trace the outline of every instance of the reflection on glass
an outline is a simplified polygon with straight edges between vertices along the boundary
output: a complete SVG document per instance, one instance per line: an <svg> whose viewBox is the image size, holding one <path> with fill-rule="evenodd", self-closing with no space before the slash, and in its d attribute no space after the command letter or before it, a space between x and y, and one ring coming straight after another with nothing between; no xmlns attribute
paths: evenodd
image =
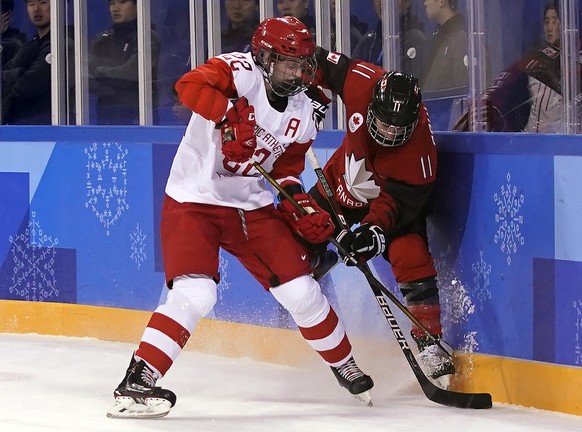
<svg viewBox="0 0 582 432"><path fill-rule="evenodd" d="M559 0L551 0L546 3L543 10L540 32L544 38L531 50L500 73L490 85L483 96L484 115L487 125L487 130L498 132L564 133L563 108L561 89L561 40L562 31L560 17ZM456 125L456 130L470 130L473 113L466 112ZM580 77L580 64L576 75Z"/></svg>
<svg viewBox="0 0 582 432"><path fill-rule="evenodd" d="M426 67L420 78L420 84L423 91L427 92L451 89L468 86L468 73L467 69L468 61L468 39L466 22L464 16L457 11L457 0L425 0L426 16L437 26L429 42Z"/></svg>
<svg viewBox="0 0 582 432"><path fill-rule="evenodd" d="M222 53L239 52L250 52L252 36L259 23L259 5L258 0L224 0L224 9L227 20L223 23L221 35Z"/></svg>
<svg viewBox="0 0 582 432"><path fill-rule="evenodd" d="M278 16L293 16L297 18L309 29L313 36L314 40L316 36L315 19L313 14L310 8L310 4L309 0L276 0L276 5L275 14Z"/></svg>
<svg viewBox="0 0 582 432"><path fill-rule="evenodd" d="M349 31L350 29L350 51L352 55L356 47L362 39L368 27L367 23L360 21L360 18L356 15L350 14L349 20L350 24ZM332 51L336 49L336 34L337 32L335 19L336 17L336 0L330 0L331 14L331 47Z"/></svg>
<svg viewBox="0 0 582 432"><path fill-rule="evenodd" d="M191 115L190 109L184 109L178 101L175 88L176 81L184 74L192 69L190 53L190 33L189 10L189 0L154 0L152 4L152 19L159 37L161 46L158 80L153 83L159 90L159 103L158 108L160 125L185 125ZM201 10L197 13L204 14L205 10ZM201 50L207 47L199 46Z"/></svg>
<svg viewBox="0 0 582 432"><path fill-rule="evenodd" d="M412 11L412 0L397 0L398 8L400 14L399 19L399 25L401 48L401 53L400 57L401 61L400 71L420 77L424 64L426 37L424 31L424 25ZM381 66L383 63L383 48L382 25L381 17L382 15L382 0L372 0L378 20L373 32L365 34L362 39L353 52L353 57L359 59Z"/></svg>
<svg viewBox="0 0 582 432"><path fill-rule="evenodd" d="M35 29L35 33L31 40L23 44L18 53L8 63L3 66L2 75L2 124L32 124L45 125L51 123L51 78L50 15L50 0L30 0L26 2L27 16ZM2 25L7 24L9 15L3 15Z"/></svg>
<svg viewBox="0 0 582 432"><path fill-rule="evenodd" d="M95 37L91 44L89 55L89 88L91 93L97 96L96 116L98 124L139 124L139 102L138 57L137 9L137 0L109 0L109 7L112 26ZM152 29L151 38L152 82L156 83L159 58L160 42L156 32ZM157 99L157 86L153 85L154 123L157 123L156 115Z"/></svg>
<svg viewBox="0 0 582 432"><path fill-rule="evenodd" d="M3 68L14 57L27 39L26 34L19 29L14 27L14 23L12 21L14 10L14 0L1 0L0 31L1 35L0 46L1 64Z"/></svg>

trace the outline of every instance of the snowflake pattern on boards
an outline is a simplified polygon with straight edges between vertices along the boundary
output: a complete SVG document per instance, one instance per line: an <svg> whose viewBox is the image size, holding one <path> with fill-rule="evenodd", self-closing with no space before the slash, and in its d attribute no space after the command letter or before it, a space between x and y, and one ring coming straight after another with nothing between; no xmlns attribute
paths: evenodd
<svg viewBox="0 0 582 432"><path fill-rule="evenodd" d="M474 285L473 290L477 299L480 303L480 310L483 311L484 305L486 302L492 298L491 290L488 288L490 284L491 265L486 263L483 257L483 251L480 251L480 257L479 261L472 264L472 269L474 273Z"/></svg>
<svg viewBox="0 0 582 432"><path fill-rule="evenodd" d="M511 184L511 175L507 172L507 184L501 186L500 192L494 194L494 200L499 210L495 216L495 222L499 225L494 236L494 242L501 245L501 251L507 255L507 264L511 266L511 256L517 252L518 247L524 245L525 240L520 231L520 227L523 223L523 216L520 211L525 199L523 194L519 193L517 187Z"/></svg>
<svg viewBox="0 0 582 432"><path fill-rule="evenodd" d="M117 143L94 143L84 149L87 156L87 200L85 204L97 217L100 223L105 227L107 236L109 236L111 227L120 220L121 216L129 207L127 200L127 160L128 150Z"/></svg>
<svg viewBox="0 0 582 432"><path fill-rule="evenodd" d="M14 265L12 277L12 284L9 288L9 292L24 300L31 301L42 301L58 296L59 292L55 275L54 266L57 253L56 246L59 242L58 238L45 234L40 224L36 219L36 212L33 211L28 225L23 234L19 234L15 237L9 236L12 258Z"/></svg>
<svg viewBox="0 0 582 432"><path fill-rule="evenodd" d="M147 260L146 245L145 240L147 236L141 229L139 223L138 223L136 227L132 233L130 233L131 252L130 259L137 265L138 271L142 264Z"/></svg>

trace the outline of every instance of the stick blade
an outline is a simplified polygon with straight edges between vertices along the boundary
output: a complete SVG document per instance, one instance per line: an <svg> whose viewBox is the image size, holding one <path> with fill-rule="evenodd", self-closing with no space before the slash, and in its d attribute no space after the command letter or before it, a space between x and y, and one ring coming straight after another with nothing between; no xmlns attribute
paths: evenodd
<svg viewBox="0 0 582 432"><path fill-rule="evenodd" d="M464 393L441 389L435 385L426 378L422 379L418 376L422 389L428 399L436 403L446 406L467 409L487 409L492 408L492 396L488 393Z"/></svg>

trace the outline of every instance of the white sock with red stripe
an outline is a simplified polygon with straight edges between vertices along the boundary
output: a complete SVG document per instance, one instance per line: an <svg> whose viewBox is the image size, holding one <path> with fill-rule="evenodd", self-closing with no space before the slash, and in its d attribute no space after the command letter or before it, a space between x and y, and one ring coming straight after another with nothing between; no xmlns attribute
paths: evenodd
<svg viewBox="0 0 582 432"><path fill-rule="evenodd" d="M135 356L142 359L162 376L167 372L185 345L200 320L210 312L216 302L216 283L211 279L192 275L179 277L174 280L173 288L169 293L165 303L159 306L152 315L145 330Z"/></svg>
<svg viewBox="0 0 582 432"><path fill-rule="evenodd" d="M351 357L352 348L344 328L343 324L321 291L319 284L310 275L304 275L270 290L273 295L289 312L298 326L301 333L309 345L313 347L329 366L340 366Z"/></svg>

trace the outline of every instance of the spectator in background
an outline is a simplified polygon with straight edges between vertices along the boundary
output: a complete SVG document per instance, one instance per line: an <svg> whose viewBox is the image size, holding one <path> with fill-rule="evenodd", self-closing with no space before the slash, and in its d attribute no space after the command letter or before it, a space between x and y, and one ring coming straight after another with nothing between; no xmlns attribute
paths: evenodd
<svg viewBox="0 0 582 432"><path fill-rule="evenodd" d="M551 67L538 67L528 73L528 86L530 98L530 107L528 119L523 131L535 133L564 133L562 118L563 106L561 92L560 52L561 46L561 25L558 0L554 0L547 3L544 10L544 22L543 27L544 41L541 45L541 53L549 54L548 49L553 51L558 57L548 55L549 60L553 58Z"/></svg>
<svg viewBox="0 0 582 432"><path fill-rule="evenodd" d="M2 71L2 124L31 124L38 125L51 124L51 59L50 36L50 0L29 0L26 2L28 16L35 28L37 33L32 39L24 44L13 59L6 64Z"/></svg>
<svg viewBox="0 0 582 432"><path fill-rule="evenodd" d="M468 41L466 21L460 13L456 12L457 6L457 0L424 0L427 17L431 20L436 22L437 26L428 46L427 63L420 80L420 86L424 92L453 89L468 86Z"/></svg>
<svg viewBox="0 0 582 432"><path fill-rule="evenodd" d="M544 39L536 49L528 53L504 71L496 78L485 92L482 99L483 111L482 118L486 123L488 131L503 132L564 133L562 117L563 108L561 82L561 26L559 4L558 0L551 0L545 5L543 27ZM467 111L456 124L455 130L466 131L471 128L469 123L473 116ZM578 80L582 74L582 65L578 64Z"/></svg>
<svg viewBox="0 0 582 432"><path fill-rule="evenodd" d="M138 61L137 0L109 0L109 7L113 24L110 29L98 35L92 43L89 54L89 66L90 92L97 96L97 124L139 124L139 94ZM157 89L156 83L159 59L160 43L156 33L152 28L151 37L151 51L154 115L154 123L156 123Z"/></svg>
<svg viewBox="0 0 582 432"><path fill-rule="evenodd" d="M420 77L424 63L424 56L426 41L423 24L410 11L412 0L397 0L400 16L399 26L401 38L401 62L400 69L405 73ZM379 18L375 31L365 34L362 39L353 52L353 58L362 60L382 66L383 60L383 48L382 25L381 17L382 15L382 0L373 0L375 10Z"/></svg>
<svg viewBox="0 0 582 432"><path fill-rule="evenodd" d="M315 19L309 12L309 0L277 0L277 9L279 16L293 16L301 21L311 32L314 40L316 39Z"/></svg>
<svg viewBox="0 0 582 432"><path fill-rule="evenodd" d="M225 12L228 18L227 27L223 29L221 34L222 52L250 52L251 42L253 34L259 23L259 9L258 0L224 0Z"/></svg>
<svg viewBox="0 0 582 432"><path fill-rule="evenodd" d="M25 34L19 30L10 26L11 19L14 8L14 0L1 0L0 3L1 10L0 11L0 27L1 37L0 46L1 66L4 67L17 53L22 46L26 42L27 38Z"/></svg>
<svg viewBox="0 0 582 432"><path fill-rule="evenodd" d="M354 15L350 15L350 48L352 53L355 48L362 38L362 34L367 30L367 24L360 22L358 17ZM332 51L336 51L336 34L335 11L336 0L331 0L330 4L331 6L331 37Z"/></svg>

